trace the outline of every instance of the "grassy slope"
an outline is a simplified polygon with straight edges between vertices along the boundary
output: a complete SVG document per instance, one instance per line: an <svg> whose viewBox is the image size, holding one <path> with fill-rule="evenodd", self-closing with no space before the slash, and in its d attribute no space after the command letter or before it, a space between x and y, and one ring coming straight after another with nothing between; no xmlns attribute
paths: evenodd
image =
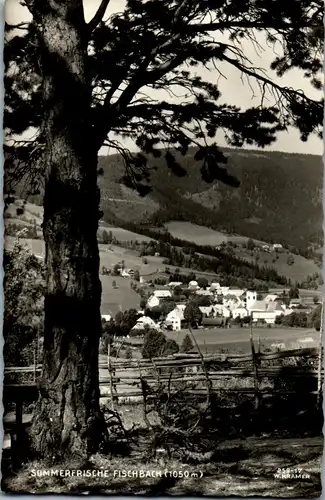
<svg viewBox="0 0 325 500"><path fill-rule="evenodd" d="M276 253L271 254L261 251L250 252L241 246L234 249L235 255L250 262L254 263L256 255L259 259L258 264L270 267L274 267L279 274L291 279L293 281L297 281L302 282L307 276L320 271L317 265L311 260L298 255L293 255L294 260L294 264L288 266L287 261L290 252ZM206 245L217 246L224 242L230 241L234 243L242 245L247 243L247 238L240 236L228 236L220 232L201 226L187 222L179 221L171 221L165 225L172 236L201 245ZM255 243L261 243L258 239Z"/></svg>
<svg viewBox="0 0 325 500"><path fill-rule="evenodd" d="M139 308L140 300L140 296L131 289L130 284L130 280L126 278L107 276L100 275L102 286L102 299L101 310L102 314L111 314L115 315L119 310L124 310L132 308ZM155 257L148 257L148 264L143 264L142 258L138 257L135 253L116 246L100 245L100 267L104 266L110 269L117 263L124 259L126 268L138 269L143 276L156 272L163 267L161 258ZM21 243L31 249L33 253L40 255L44 255L45 250L43 240L21 239ZM16 238L10 236L6 236L5 243L5 247L10 250L15 244ZM119 288L114 289L112 285L114 280Z"/></svg>

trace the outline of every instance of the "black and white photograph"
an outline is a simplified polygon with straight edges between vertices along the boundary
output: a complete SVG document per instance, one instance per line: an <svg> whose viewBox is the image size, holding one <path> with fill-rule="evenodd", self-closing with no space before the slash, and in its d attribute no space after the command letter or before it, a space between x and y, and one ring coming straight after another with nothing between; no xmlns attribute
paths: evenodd
<svg viewBox="0 0 325 500"><path fill-rule="evenodd" d="M3 248L3 429L1 490L6 493L141 496L319 498L322 492L323 418L323 231L324 5L322 0L7 0L4 7L3 212L4 241Z"/></svg>

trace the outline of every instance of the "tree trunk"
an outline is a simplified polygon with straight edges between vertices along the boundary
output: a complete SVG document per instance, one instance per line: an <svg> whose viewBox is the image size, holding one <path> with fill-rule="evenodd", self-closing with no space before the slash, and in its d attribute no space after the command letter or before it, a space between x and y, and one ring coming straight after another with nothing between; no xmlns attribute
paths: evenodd
<svg viewBox="0 0 325 500"><path fill-rule="evenodd" d="M100 310L101 288L99 277L99 254L97 242L97 233L99 214L99 191L97 187L97 152L93 144L91 118L91 86L87 66L87 44L83 37L85 25L81 0L34 0L31 9L37 27L41 56L40 63L43 74L43 105L45 148L45 184L43 228L46 252L47 283L45 301L44 348L43 371L40 386L40 395L37 405L31 433L31 445L39 456L56 458L64 456L85 457L97 450L105 434L105 426L99 407L98 347L101 327Z"/></svg>

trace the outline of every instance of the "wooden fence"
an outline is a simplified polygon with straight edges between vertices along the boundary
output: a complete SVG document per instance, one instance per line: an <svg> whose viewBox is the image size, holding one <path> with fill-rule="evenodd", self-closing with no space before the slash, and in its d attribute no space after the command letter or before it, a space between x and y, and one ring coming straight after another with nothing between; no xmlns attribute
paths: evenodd
<svg viewBox="0 0 325 500"><path fill-rule="evenodd" d="M100 389L101 397L110 399L112 404L126 401L141 402L144 384L148 393L154 395L158 389L163 390L178 391L181 383L183 392L195 396L205 395L209 384L210 394L240 393L250 395L255 398L255 406L259 407L263 395L287 395L299 392L308 395L317 396L317 402L321 402L321 394L323 386L324 372L322 365L322 352L317 348L308 348L266 353L256 352L254 348L250 354L216 354L203 356L200 352L196 354L178 354L166 357L136 360L129 360L113 359L108 350L107 363L99 363L100 375ZM42 368L40 364L32 367L11 367L5 368L5 383L7 394L10 387L25 386L23 382L6 383L12 374L16 376L30 374L31 379L28 384L36 384ZM280 387L279 380L285 381L284 388ZM316 382L309 385L305 383L307 379ZM297 386L297 380L305 382ZM293 386L292 390L289 380Z"/></svg>
<svg viewBox="0 0 325 500"><path fill-rule="evenodd" d="M102 377L100 381L101 385L109 387L107 391L101 390L102 397L106 397L116 402L143 398L143 384L145 383L147 394L154 396L158 388L177 392L181 383L183 392L196 396L205 395L208 381L210 394L238 393L252 395L255 399L255 407L258 408L264 395L288 395L297 393L297 387L291 390L287 388L282 389L278 387L280 379L286 382L286 386L290 385L289 381L308 380L315 381L315 387L313 391L305 384L301 384L298 393L317 397L317 401L321 401L320 394L322 390L324 369L319 370L319 348L313 348L267 353L237 354L217 354L208 356L179 354L162 358L135 360L112 360L109 354L107 363L108 377Z"/></svg>
<svg viewBox="0 0 325 500"><path fill-rule="evenodd" d="M204 355L200 352L196 354L178 354L166 357L136 360L128 360L114 359L108 350L107 363L99 363L100 375L100 392L102 398L108 398L114 404L127 401L142 402L144 384L147 394L154 396L158 388L177 392L181 383L183 392L195 396L205 396L208 384L210 394L243 394L254 396L256 408L260 405L263 396L272 395L287 395L297 393L297 386L294 381L300 380L305 383L299 384L299 393L318 397L316 402L320 403L323 384L324 372L322 365L322 352L317 348L307 348L283 351L262 353L252 349L252 353L246 354L222 354ZM10 385L17 387L17 382L6 384L6 379L10 381L10 375L29 374L33 380L29 381L29 385L36 384L41 371L41 365L30 367L11 367L5 368L5 385L9 391ZM280 387L279 380L285 381L284 388ZM308 379L312 381L312 387L304 382ZM289 387L292 380L294 388Z"/></svg>

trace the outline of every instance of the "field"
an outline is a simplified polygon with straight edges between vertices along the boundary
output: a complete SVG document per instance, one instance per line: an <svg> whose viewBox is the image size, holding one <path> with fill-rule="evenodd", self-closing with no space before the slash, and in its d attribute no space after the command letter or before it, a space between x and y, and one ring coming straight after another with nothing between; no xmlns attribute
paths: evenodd
<svg viewBox="0 0 325 500"><path fill-rule="evenodd" d="M294 263L288 266L287 260L290 253L286 251L282 253L269 253L257 250L249 251L244 246L247 242L247 237L226 234L209 228L188 222L174 220L165 224L165 226L173 237L201 245L217 246L225 242L231 242L241 245L233 249L236 256L249 262L255 262L257 257L259 266L265 265L275 268L278 273L294 281L302 282L307 276L321 271L313 261L298 255L293 255ZM15 204L10 206L6 212L10 217L5 220L7 224L13 224L30 226L35 220L39 228L42 221L43 209L31 203L26 203L24 214L17 216L16 211L22 204L22 200L16 200ZM149 241L153 239L122 228L112 226L100 220L99 234L105 230L113 235L119 241ZM152 258L148 258L149 264L145 270L141 259L134 253L130 253L127 258L129 262L125 267L132 267L147 275L163 269L162 259L153 262ZM111 250L102 247L101 258L101 265L114 266L119 260L127 257L120 257L124 250L114 246L110 246ZM34 253L44 255L43 244L40 240L26 240ZM257 245L262 241L254 240Z"/></svg>
<svg viewBox="0 0 325 500"><path fill-rule="evenodd" d="M101 312L103 314L110 314L115 316L118 311L122 311L133 308L139 309L140 301L140 296L130 288L131 280L121 277L105 276L101 276L102 289ZM112 284L115 280L117 288L113 288Z"/></svg>
<svg viewBox="0 0 325 500"><path fill-rule="evenodd" d="M127 278L100 275L102 286L102 294L101 313L115 315L118 311L133 308L139 309L140 300L140 296L131 289L130 285L131 281ZM142 258L138 257L134 252L116 246L100 245L100 267L104 266L109 269L113 268L115 264L124 260L125 267L139 270L140 274L145 277L155 276L162 266L162 258L156 257L147 257L148 264L144 264ZM44 257L45 249L43 240L21 239L21 243L29 248L35 254ZM8 236L5 239L5 247L9 250L13 248L16 238ZM112 287L113 280L116 282L117 288Z"/></svg>
<svg viewBox="0 0 325 500"><path fill-rule="evenodd" d="M18 218L22 221L31 223L35 220L38 225L42 224L43 218L43 208L34 204L27 202L24 207L24 213L20 215L17 215L17 208L23 207L23 201L18 199L6 209L5 216L7 216L9 220ZM14 223L17 223L15 219Z"/></svg>
<svg viewBox="0 0 325 500"><path fill-rule="evenodd" d="M234 235L230 235L202 226L188 222L180 221L172 221L165 224L165 226L172 236L179 239L192 242L198 245L218 246L225 242L225 243L231 241L235 243L246 243L248 238L246 237Z"/></svg>
<svg viewBox="0 0 325 500"><path fill-rule="evenodd" d="M136 241L134 240L141 241L146 241L148 242L153 240L154 239L148 237L122 228L110 226L109 224L103 224L103 226L100 222L99 232L101 233L104 230L108 232L111 232L113 236L114 237L119 241L132 241L130 240Z"/></svg>
<svg viewBox="0 0 325 500"><path fill-rule="evenodd" d="M319 343L319 333L313 329L283 328L261 328L253 327L253 336L256 346L260 337L261 350L267 347L273 350L278 347L290 349L290 348L317 347ZM193 331L196 339L203 351L203 353L208 352L210 353L222 349L226 349L232 352L237 351L249 352L251 348L250 345L250 328L228 328L198 329ZM184 338L189 333L186 329L178 331L165 331L166 338L174 339L180 346Z"/></svg>
<svg viewBox="0 0 325 500"><path fill-rule="evenodd" d="M230 235L201 226L187 222L179 221L173 221L164 225L173 237L196 243L198 245L218 246L224 243L231 242L241 246L234 249L235 256L252 263L258 258L258 265L262 266L264 265L275 268L278 273L293 281L301 282L309 275L320 272L320 268L311 260L298 255L294 255L287 251L276 253L274 252L270 253L257 250L249 251L243 245L247 244L248 238L242 236ZM287 260L289 255L293 255L294 263L288 266ZM263 244L263 242L258 240L252 240L257 244Z"/></svg>
<svg viewBox="0 0 325 500"><path fill-rule="evenodd" d="M235 255L250 262L254 263L257 255L259 258L258 263L260 266L264 265L275 268L278 273L279 274L288 278L294 281L302 282L306 277L308 275L321 272L320 268L316 265L314 261L305 258L299 255L294 255L287 251L276 253L275 252L271 253L260 251L249 252L246 248L235 248ZM291 266L287 264L288 255L293 255L294 262Z"/></svg>

